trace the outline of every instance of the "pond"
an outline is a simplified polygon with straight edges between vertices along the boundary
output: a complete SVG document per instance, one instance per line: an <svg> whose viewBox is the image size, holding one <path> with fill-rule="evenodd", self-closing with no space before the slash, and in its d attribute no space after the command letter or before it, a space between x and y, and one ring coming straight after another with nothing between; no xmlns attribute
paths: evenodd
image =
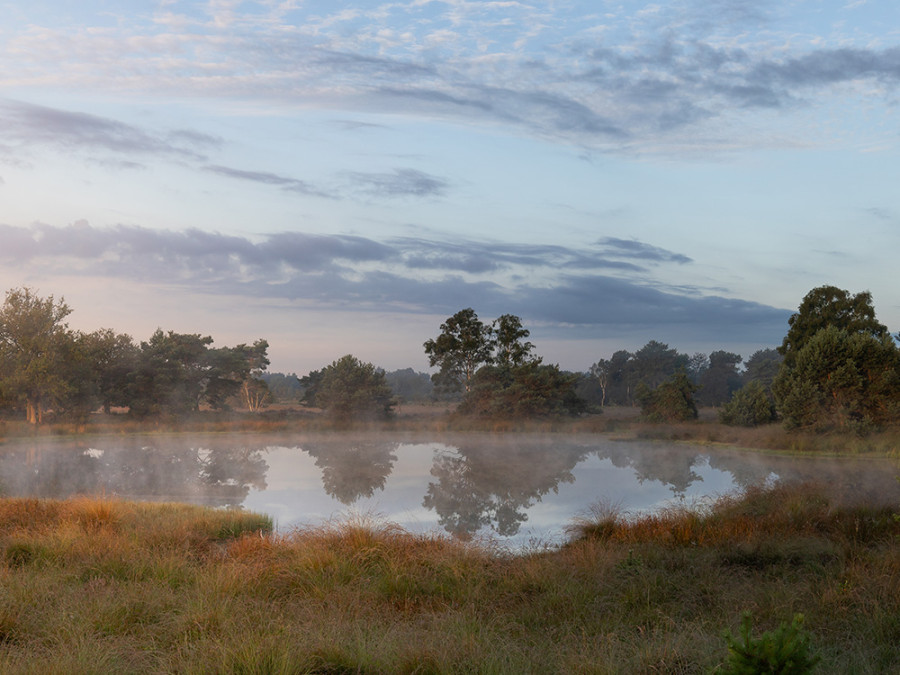
<svg viewBox="0 0 900 675"><path fill-rule="evenodd" d="M394 522L413 532L439 531L466 538L487 535L512 548L563 542L567 526L594 503L606 504L632 514L678 504L690 504L763 482L813 480L826 483L837 499L900 504L900 463L889 459L784 457L717 447L637 441L618 441L599 435L472 434L422 436L371 434L273 436L181 435L137 436L8 443L0 447L0 495L62 498L78 494L96 494L141 500L183 501L219 507L242 508L271 515L280 532L354 515Z"/></svg>

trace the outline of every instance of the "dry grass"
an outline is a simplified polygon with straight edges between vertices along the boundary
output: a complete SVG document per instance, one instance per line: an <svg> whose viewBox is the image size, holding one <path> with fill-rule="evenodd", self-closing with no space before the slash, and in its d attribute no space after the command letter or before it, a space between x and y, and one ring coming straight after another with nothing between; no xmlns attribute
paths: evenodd
<svg viewBox="0 0 900 675"><path fill-rule="evenodd" d="M607 506L574 526L570 543L558 550L538 550L512 555L438 536L414 536L389 523L354 519L275 536L264 517L171 504L134 504L110 499L0 500L0 671L7 673L459 673L587 672L596 673L705 673L715 668L726 657L723 629L735 630L744 611L752 611L760 630L771 629L801 611L823 661L819 672L890 673L900 660L900 526L891 509L838 507L820 488L754 489L697 511L673 510L629 520Z"/></svg>

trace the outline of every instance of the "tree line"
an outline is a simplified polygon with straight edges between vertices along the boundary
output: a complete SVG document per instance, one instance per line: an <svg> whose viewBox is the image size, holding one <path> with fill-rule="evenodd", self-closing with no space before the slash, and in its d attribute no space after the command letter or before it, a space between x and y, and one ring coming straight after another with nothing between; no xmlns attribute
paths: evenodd
<svg viewBox="0 0 900 675"><path fill-rule="evenodd" d="M470 307L459 311L440 325L440 333L422 344L430 366L438 370L431 376L408 369L388 373L349 354L302 377L266 372L268 341L214 348L212 337L158 330L146 341L136 343L132 337L105 328L89 333L69 330L65 320L71 311L64 301L40 297L28 288L10 290L0 311L0 407L23 412L29 422L39 425L47 411L78 418L98 409L126 408L133 416L177 415L207 407L221 411L236 405L258 411L276 397L320 408L336 420L388 418L400 398L443 397L459 401L458 414L480 417L528 417L599 412L607 405L640 406L647 420L665 421L695 419L698 405L718 407L721 422L752 426L780 419L789 428L868 430L900 419L900 350L886 326L878 322L869 292L854 294L829 285L810 290L789 322L781 347L758 350L745 363L740 355L725 351L688 355L654 339L634 352L620 350L577 374L543 362L519 316L505 314L485 324Z"/></svg>
<svg viewBox="0 0 900 675"><path fill-rule="evenodd" d="M9 290L0 312L0 406L7 410L21 410L30 424L40 424L48 411L71 418L82 418L98 408L110 413L113 407L127 408L132 415L140 417L162 414L178 415L199 409L201 405L220 410L239 404L257 410L267 398L267 387L258 375L270 364L267 355L268 343L262 339L233 347L213 347L213 338L197 334L184 334L158 329L148 340L137 343L131 336L108 329L86 333L69 329L66 320L71 310L63 300L40 297L29 287Z"/></svg>
<svg viewBox="0 0 900 675"><path fill-rule="evenodd" d="M439 336L423 343L430 365L440 369L433 377L436 386L445 390L463 392L459 412L474 415L528 416L582 412L591 406L600 410L606 405L640 405L644 418L653 421L677 421L697 418L697 405L719 407L719 420L726 424L750 426L781 420L787 429L850 430L859 433L900 421L900 349L886 326L877 320L870 292L855 293L827 285L810 290L788 322L788 331L779 348L757 350L742 367L742 356L723 350L689 356L653 339L634 353L622 350L593 364L585 374L571 374L541 363L518 316L504 315L486 326L469 307L444 321Z"/></svg>

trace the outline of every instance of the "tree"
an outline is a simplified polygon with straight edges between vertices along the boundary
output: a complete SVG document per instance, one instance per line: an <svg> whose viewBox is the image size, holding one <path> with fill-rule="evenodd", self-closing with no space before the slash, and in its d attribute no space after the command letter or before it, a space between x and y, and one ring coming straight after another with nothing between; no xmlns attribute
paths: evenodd
<svg viewBox="0 0 900 675"><path fill-rule="evenodd" d="M0 312L0 381L6 398L24 401L27 421L35 425L40 424L47 409L64 396L70 385L65 376L66 355L72 348L75 336L68 329L65 318L72 312L61 298L57 303L52 296L40 299L31 288L9 290Z"/></svg>
<svg viewBox="0 0 900 675"><path fill-rule="evenodd" d="M637 397L642 407L642 414L648 420L654 422L672 422L692 420L698 417L697 408L693 396L698 387L691 382L684 370L680 370L654 389L650 389L643 383L639 386Z"/></svg>
<svg viewBox="0 0 900 675"><path fill-rule="evenodd" d="M770 395L772 383L777 375L784 359L777 349L768 348L759 350L753 353L745 363L745 367L742 379L745 386L752 382L759 382Z"/></svg>
<svg viewBox="0 0 900 675"><path fill-rule="evenodd" d="M206 363L206 353L213 337L196 334L181 334L170 331L166 333L158 328L148 341L141 343L139 365L131 379L129 406L131 413L139 416L162 413L181 414L198 409L204 392L208 374L208 367Z"/></svg>
<svg viewBox="0 0 900 675"><path fill-rule="evenodd" d="M879 339L889 335L888 328L876 320L871 293L867 291L851 295L848 291L827 285L812 289L804 298L795 314L790 317L788 332L778 350L785 360L786 366L791 367L801 349L813 338L818 331L831 326L844 330L849 334L867 334Z"/></svg>
<svg viewBox="0 0 900 675"><path fill-rule="evenodd" d="M260 339L250 346L243 344L236 347L211 348L213 337L196 334L165 333L159 328L147 342L142 342L137 367L129 379L129 404L132 413L139 416L160 413L181 414L199 409L204 403L215 409L227 408L229 399L240 395L242 386L268 365L266 353L269 343Z"/></svg>
<svg viewBox="0 0 900 675"><path fill-rule="evenodd" d="M900 404L900 354L891 336L886 333L880 336L865 332L853 332L831 325L818 331L795 355L790 366L785 362L773 385L777 408L788 428L852 428L860 431L896 418Z"/></svg>
<svg viewBox="0 0 900 675"><path fill-rule="evenodd" d="M613 361L605 359L601 359L590 367L588 374L590 379L595 382L600 392L599 403L601 408L605 406L607 399L609 387L614 373L613 368Z"/></svg>
<svg viewBox="0 0 900 675"><path fill-rule="evenodd" d="M434 384L450 391L469 391L472 379L480 366L492 362L491 329L480 321L473 309L467 308L459 311L441 324L441 334L435 339L429 339L424 344L425 351L429 358L429 366L439 366L440 372L433 376Z"/></svg>
<svg viewBox="0 0 900 675"><path fill-rule="evenodd" d="M317 396L324 374L323 370L315 370L298 379L301 392L302 392L299 401L301 405L312 407L318 407Z"/></svg>
<svg viewBox="0 0 900 675"><path fill-rule="evenodd" d="M266 400L267 386L258 376L270 364L267 357L268 341L260 339L252 345L240 344L235 347L226 347L207 350L204 360L207 371L206 383L203 398L213 409L228 409L230 398L237 397L245 407L252 411L257 411Z"/></svg>
<svg viewBox="0 0 900 675"><path fill-rule="evenodd" d="M633 355L633 368L637 383L643 383L646 387L653 389L679 371L687 368L689 360L687 355L678 353L676 349L670 349L667 344L651 340Z"/></svg>
<svg viewBox="0 0 900 675"><path fill-rule="evenodd" d="M698 400L702 405L717 406L722 404L729 400L731 394L741 386L741 376L737 369L742 360L741 355L720 350L710 353L709 358L709 366L705 369L700 377L699 383Z"/></svg>
<svg viewBox="0 0 900 675"><path fill-rule="evenodd" d="M433 394L434 386L430 376L426 373L417 372L410 368L406 368L385 373L386 380L391 388L394 395L397 399L405 402L414 401L429 401Z"/></svg>
<svg viewBox="0 0 900 675"><path fill-rule="evenodd" d="M137 367L140 351L128 334L117 334L111 329L100 329L80 337L78 342L82 344L92 371L91 375L98 404L102 407L104 412L108 414L113 406L126 406L128 401L128 377Z"/></svg>
<svg viewBox="0 0 900 675"><path fill-rule="evenodd" d="M633 397L636 384L636 374L633 361L633 354L625 350L619 350L614 352L609 360L607 389L609 402L618 405L633 405Z"/></svg>
<svg viewBox="0 0 900 675"><path fill-rule="evenodd" d="M346 355L323 369L320 382L315 396L317 405L323 409L326 415L339 423L346 423L356 419L385 419L390 417L394 403L391 390L386 381L384 372L376 369L373 364L362 362L352 355Z"/></svg>
<svg viewBox="0 0 900 675"><path fill-rule="evenodd" d="M491 331L491 346L494 351L493 362L502 367L509 368L522 365L529 361L535 359L529 354L535 346L530 342L523 341L530 336L530 331L524 328L519 317L511 314L504 314L492 322Z"/></svg>

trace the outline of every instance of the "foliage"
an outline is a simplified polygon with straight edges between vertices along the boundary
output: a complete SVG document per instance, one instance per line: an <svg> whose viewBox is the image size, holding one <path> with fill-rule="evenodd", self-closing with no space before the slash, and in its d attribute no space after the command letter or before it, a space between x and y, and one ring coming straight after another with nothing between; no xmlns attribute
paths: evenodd
<svg viewBox="0 0 900 675"><path fill-rule="evenodd" d="M318 385L315 395L316 404L333 420L343 423L358 419L366 420L377 419L385 419L391 416L394 403L392 392L386 381L384 372L376 369L373 364L362 362L352 355L346 355L321 370L321 380Z"/></svg>
<svg viewBox="0 0 900 675"><path fill-rule="evenodd" d="M633 354L625 350L616 351L608 360L601 359L589 368L588 378L600 392L601 405L608 403L618 405L634 405L637 400L638 388L654 388L680 370L685 370L693 360L664 343L652 340ZM583 387L588 388L587 382Z"/></svg>
<svg viewBox="0 0 900 675"><path fill-rule="evenodd" d="M733 394L731 400L723 406L719 413L719 420L725 425L753 427L771 422L777 417L774 403L759 380L753 380Z"/></svg>
<svg viewBox="0 0 900 675"><path fill-rule="evenodd" d="M739 636L735 636L730 632L726 633L725 637L729 650L729 658L726 666L718 671L730 675L756 675L764 673L783 675L804 675L811 672L821 659L811 651L809 633L803 629L803 614L796 614L790 624L782 623L776 630L763 633L759 638L752 638L752 615L748 612L743 615Z"/></svg>
<svg viewBox="0 0 900 675"><path fill-rule="evenodd" d="M128 334L117 334L111 329L101 329L82 336L79 340L83 348L86 361L91 365L92 379L95 385L97 402L103 409L108 414L113 406L128 406L128 388L129 376L137 367L140 351Z"/></svg>
<svg viewBox="0 0 900 675"><path fill-rule="evenodd" d="M159 328L148 341L141 343L137 367L129 378L128 403L132 414L140 416L163 413L177 415L198 410L201 404L206 404L215 409L226 409L230 398L241 395L242 384L268 365L267 353L268 343L260 339L250 346L243 344L233 348L211 348L213 337L196 334L165 333Z"/></svg>
<svg viewBox="0 0 900 675"><path fill-rule="evenodd" d="M742 378L744 385L757 381L763 386L767 393L771 394L771 385L778 373L784 358L777 349L766 348L756 351L746 360Z"/></svg>
<svg viewBox="0 0 900 675"><path fill-rule="evenodd" d="M671 422L691 420L699 417L694 397L698 387L691 382L685 371L681 370L673 375L654 389L651 389L641 382L637 395L642 408L642 414L649 422Z"/></svg>
<svg viewBox="0 0 900 675"><path fill-rule="evenodd" d="M486 366L479 369L475 376L471 389L458 408L459 414L483 417L512 418L525 418L558 415L575 415L584 411L586 405L576 394L577 375L562 372L557 365L542 365L537 360L514 367Z"/></svg>
<svg viewBox="0 0 900 675"><path fill-rule="evenodd" d="M265 382L272 397L275 401L282 402L290 401L291 402L297 401L302 395L303 388L298 377L295 373L279 373L261 372L258 377Z"/></svg>
<svg viewBox="0 0 900 675"><path fill-rule="evenodd" d="M713 406L718 406L728 401L731 396L741 385L741 376L738 371L738 367L742 360L741 355L720 350L710 353L708 360L708 365L703 371L699 378L699 389L697 395L698 402L702 405Z"/></svg>
<svg viewBox="0 0 900 675"><path fill-rule="evenodd" d="M423 345L431 367L438 366L441 370L432 377L436 385L449 391L469 390L476 371L480 366L490 363L492 359L491 329L479 320L473 309L467 307L450 317L440 326L441 334L435 339L429 339Z"/></svg>
<svg viewBox="0 0 900 675"><path fill-rule="evenodd" d="M413 401L426 401L432 398L434 391L434 387L431 377L426 373L415 372L411 367L385 373L385 378L395 397L406 402Z"/></svg>
<svg viewBox="0 0 900 675"><path fill-rule="evenodd" d="M534 345L524 340L530 336L530 331L524 328L519 317L511 314L504 314L492 322L490 344L494 351L492 362L499 366L508 368L522 365L533 360L541 361L531 356Z"/></svg>
<svg viewBox="0 0 900 675"><path fill-rule="evenodd" d="M788 428L863 428L884 423L896 417L900 390L900 354L892 338L887 334L880 337L866 332L850 332L832 325L817 332L795 355L789 367L787 359L773 385L777 408Z"/></svg>
<svg viewBox="0 0 900 675"><path fill-rule="evenodd" d="M41 298L30 287L10 290L0 311L0 375L5 398L24 401L28 423L41 424L45 411L60 401L70 389L70 383L66 377L67 360L74 348L74 334L68 330L65 319L72 312L62 299L57 302L52 296Z"/></svg>
<svg viewBox="0 0 900 675"><path fill-rule="evenodd" d="M832 286L822 286L813 289L805 296L798 309L789 319L789 330L778 350L784 357L786 366L792 367L796 358L805 345L821 330L828 327L834 327L844 330L850 334L862 334L881 339L889 336L888 328L876 320L871 293L867 291L851 295L848 291Z"/></svg>

